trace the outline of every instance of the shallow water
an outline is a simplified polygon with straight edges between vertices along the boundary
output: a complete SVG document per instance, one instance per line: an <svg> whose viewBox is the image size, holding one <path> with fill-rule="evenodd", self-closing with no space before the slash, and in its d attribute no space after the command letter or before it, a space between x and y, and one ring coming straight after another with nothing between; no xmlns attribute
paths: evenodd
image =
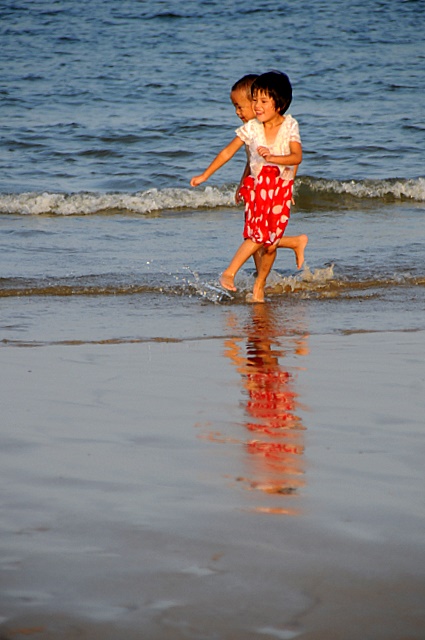
<svg viewBox="0 0 425 640"><path fill-rule="evenodd" d="M153 217L119 214L104 216L8 216L3 219L1 256L2 338L4 344L55 342L59 341L136 340L208 336L220 312L216 307L235 308L242 314L246 296L253 284L253 263L245 266L237 277L238 292L226 293L219 285L218 276L240 240L242 211L218 208L201 211L163 212ZM420 205L382 204L372 210L325 210L314 214L300 210L291 219L291 233L303 232L309 234L305 267L297 272L292 250L280 250L267 289L268 299L282 319L295 314L300 309L309 316L309 332L404 330L423 329L425 234ZM169 321L186 315L188 319L187 327ZM17 264L12 260L15 255L21 256Z"/></svg>

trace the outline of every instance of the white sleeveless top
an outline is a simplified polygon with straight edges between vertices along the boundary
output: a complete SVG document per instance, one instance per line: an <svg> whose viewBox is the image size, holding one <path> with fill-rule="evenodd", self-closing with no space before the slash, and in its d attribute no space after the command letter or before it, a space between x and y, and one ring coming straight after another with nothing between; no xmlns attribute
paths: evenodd
<svg viewBox="0 0 425 640"><path fill-rule="evenodd" d="M250 120L235 131L236 135L247 145L247 149L250 161L250 167L251 175L256 178L264 165L269 164L257 152L258 146L265 146L269 148L272 155L286 155L290 154L290 141L301 142L298 123L291 115L287 114L284 119L277 133L274 143L270 145L267 141L265 136L264 125L255 118ZM281 177L286 180L293 180L293 167L286 167L282 165L272 165L279 168Z"/></svg>

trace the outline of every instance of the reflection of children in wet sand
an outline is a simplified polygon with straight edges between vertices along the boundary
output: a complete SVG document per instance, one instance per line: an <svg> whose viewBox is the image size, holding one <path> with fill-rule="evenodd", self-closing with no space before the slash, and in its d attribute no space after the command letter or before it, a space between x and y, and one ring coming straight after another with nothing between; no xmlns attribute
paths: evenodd
<svg viewBox="0 0 425 640"><path fill-rule="evenodd" d="M293 388L293 377L279 364L279 359L284 355L275 336L277 324L273 322L273 310L263 305L255 305L252 309L252 321L247 328L246 351L244 355L239 339L230 339L226 341L226 356L230 358L240 372L247 397L246 410L249 419L246 424L250 437L246 445L253 468L254 478L249 480L250 486L271 494L289 495L296 494L298 487L303 484L301 477L303 473L301 456L304 449L302 420L296 415L297 395ZM296 354L304 355L308 352L304 337L295 339L291 344Z"/></svg>

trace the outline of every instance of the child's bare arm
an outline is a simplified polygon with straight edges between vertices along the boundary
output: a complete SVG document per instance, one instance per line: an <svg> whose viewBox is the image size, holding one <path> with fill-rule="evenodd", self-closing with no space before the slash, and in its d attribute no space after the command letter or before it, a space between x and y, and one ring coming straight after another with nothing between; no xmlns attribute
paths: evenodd
<svg viewBox="0 0 425 640"><path fill-rule="evenodd" d="M190 184L193 187L197 186L204 182L223 165L229 161L242 146L244 143L239 137L235 137L229 145L222 149L203 173L197 176L192 177Z"/></svg>
<svg viewBox="0 0 425 640"><path fill-rule="evenodd" d="M302 147L299 142L291 141L290 144L290 153L287 155L272 155L268 147L260 146L257 149L258 153L269 163L287 166L296 166L302 163Z"/></svg>
<svg viewBox="0 0 425 640"><path fill-rule="evenodd" d="M240 197L239 192L245 179L249 174L250 176L250 164L248 159L243 173L239 184L237 188L235 196L235 200L236 204L238 204L243 201L242 200L241 195Z"/></svg>

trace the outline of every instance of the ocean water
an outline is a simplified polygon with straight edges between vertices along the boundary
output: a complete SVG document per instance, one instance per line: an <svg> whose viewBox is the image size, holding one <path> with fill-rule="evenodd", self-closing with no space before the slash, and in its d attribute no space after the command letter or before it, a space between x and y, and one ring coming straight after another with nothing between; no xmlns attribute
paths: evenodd
<svg viewBox="0 0 425 640"><path fill-rule="evenodd" d="M291 251L281 250L269 280L268 299L285 318L303 308L309 315L309 331L424 329L425 181L423 162L425 155L424 114L425 54L423 47L424 2L412 0L381 2L349 0L284 3L261 0L253 5L241 0L227 2L110 0L0 1L2 134L0 145L0 254L1 340L6 344L75 340L130 340L208 332L210 319L236 304L244 314L245 298L253 283L252 265L247 263L237 278L238 292L230 295L220 289L218 278L241 241L243 210L234 204L234 193L246 160L242 152L200 188L190 189L189 182L231 138L239 123L229 99L230 85L244 74L278 68L288 73L295 93L290 112L299 121L304 153L295 188L296 202L287 234L309 234L305 268L297 273ZM169 315L188 319L170 327ZM193 314L200 314L194 331Z"/></svg>

